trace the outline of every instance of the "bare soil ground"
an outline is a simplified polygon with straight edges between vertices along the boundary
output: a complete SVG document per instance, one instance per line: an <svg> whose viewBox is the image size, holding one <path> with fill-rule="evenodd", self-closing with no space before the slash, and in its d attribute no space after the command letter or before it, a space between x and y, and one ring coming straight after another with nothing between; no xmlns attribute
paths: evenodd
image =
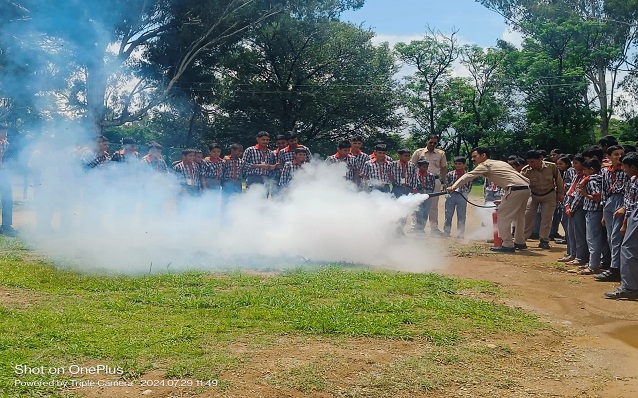
<svg viewBox="0 0 638 398"><path fill-rule="evenodd" d="M484 297L537 315L550 326L545 330L514 340L510 337L492 336L465 342L453 347L437 347L427 341L404 341L358 338L327 338L307 336L266 336L257 345L254 338L223 345L211 342L212 346L240 358L239 364L221 374L217 387L182 387L152 386L112 387L70 388L65 392L86 397L218 397L416 397L638 397L638 302L604 300L602 293L615 289L616 284L596 282L589 276L579 276L565 272L555 260L561 256L563 247L557 246L550 250L535 249L536 242L530 241L530 250L513 254L490 254L486 240L465 242L454 239L441 239L450 249L449 267L439 272L450 276L482 279L495 282L508 292L506 297ZM38 297L16 297L12 291L0 291L0 299L32 305ZM142 376L148 380L164 380L163 371L156 370ZM478 227L480 219L470 216L468 231ZM28 214L16 218L17 227L30 218Z"/></svg>

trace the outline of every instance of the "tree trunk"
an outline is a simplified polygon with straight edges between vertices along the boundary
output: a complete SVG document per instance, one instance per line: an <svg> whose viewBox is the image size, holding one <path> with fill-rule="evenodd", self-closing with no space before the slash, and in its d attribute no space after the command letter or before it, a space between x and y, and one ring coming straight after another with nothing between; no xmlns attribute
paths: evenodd
<svg viewBox="0 0 638 398"><path fill-rule="evenodd" d="M608 135L609 127L609 120L607 96L606 74L606 70L604 65L598 64L598 82L600 89L598 95L599 95L600 109L600 127L602 136Z"/></svg>
<svg viewBox="0 0 638 398"><path fill-rule="evenodd" d="M86 65L86 77L87 91L86 95L87 107L87 121L93 132L97 135L101 135L103 131L103 127L102 123L106 116L105 95L107 83L107 78L102 60L96 60Z"/></svg>
<svg viewBox="0 0 638 398"><path fill-rule="evenodd" d="M195 123L198 115L199 115L200 110L199 106L197 102L194 102L191 117L189 121L189 127L185 141L185 147L190 147L190 143L194 134Z"/></svg>

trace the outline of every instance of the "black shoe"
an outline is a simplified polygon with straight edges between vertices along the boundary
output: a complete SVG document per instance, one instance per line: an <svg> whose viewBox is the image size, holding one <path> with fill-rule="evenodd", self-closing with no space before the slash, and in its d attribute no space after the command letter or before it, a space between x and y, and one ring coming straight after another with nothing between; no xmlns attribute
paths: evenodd
<svg viewBox="0 0 638 398"><path fill-rule="evenodd" d="M492 247L491 246L490 251L506 253L511 253L515 252L515 248L513 247L497 246L499 247Z"/></svg>
<svg viewBox="0 0 638 398"><path fill-rule="evenodd" d="M553 241L557 244L566 245L567 243L568 242L564 239L556 239Z"/></svg>
<svg viewBox="0 0 638 398"><path fill-rule="evenodd" d="M538 246L539 248L544 249L551 249L551 246L550 246L548 241L542 240L541 240Z"/></svg>
<svg viewBox="0 0 638 398"><path fill-rule="evenodd" d="M620 282L621 280L620 272L616 271L607 270L602 273L594 276L595 281L608 282Z"/></svg>
<svg viewBox="0 0 638 398"><path fill-rule="evenodd" d="M431 229L431 235L440 236L444 236L444 233L440 230L438 228L436 229Z"/></svg>
<svg viewBox="0 0 638 398"><path fill-rule="evenodd" d="M540 239L539 238L539 235L537 234L534 234L530 235L529 239L536 240Z"/></svg>
<svg viewBox="0 0 638 398"><path fill-rule="evenodd" d="M613 292L608 292L604 293L605 298L614 299L619 299L638 300L638 290L624 290L620 288Z"/></svg>
<svg viewBox="0 0 638 398"><path fill-rule="evenodd" d="M515 242L514 246L516 250L525 250L529 247L525 244L516 244Z"/></svg>
<svg viewBox="0 0 638 398"><path fill-rule="evenodd" d="M13 228L10 226L6 226L8 227L1 227L0 232L0 234L10 237L14 237L17 236L17 231Z"/></svg>

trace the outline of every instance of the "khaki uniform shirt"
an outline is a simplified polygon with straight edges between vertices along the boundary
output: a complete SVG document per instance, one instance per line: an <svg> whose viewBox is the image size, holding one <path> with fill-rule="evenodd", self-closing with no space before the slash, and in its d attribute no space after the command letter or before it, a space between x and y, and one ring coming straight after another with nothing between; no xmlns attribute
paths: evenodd
<svg viewBox="0 0 638 398"><path fill-rule="evenodd" d="M430 151L426 148L418 148L414 153L412 157L411 162L416 165L419 159L424 158L428 160L429 162L428 172L437 176L445 177L442 173L442 169L445 168L447 169L447 161L445 153L443 150L436 148L432 151Z"/></svg>
<svg viewBox="0 0 638 398"><path fill-rule="evenodd" d="M543 161L543 164L540 170L532 169L529 165L522 167L521 174L529 179L530 183L530 188L533 194L538 195L543 195L554 190L561 196L564 195L564 183L557 166L553 163Z"/></svg>
<svg viewBox="0 0 638 398"><path fill-rule="evenodd" d="M471 171L466 173L453 184L451 188L455 189L460 186L466 184L479 176L483 176L487 178L498 186L505 189L514 186L529 186L529 180L520 174L510 165L503 161L487 159Z"/></svg>

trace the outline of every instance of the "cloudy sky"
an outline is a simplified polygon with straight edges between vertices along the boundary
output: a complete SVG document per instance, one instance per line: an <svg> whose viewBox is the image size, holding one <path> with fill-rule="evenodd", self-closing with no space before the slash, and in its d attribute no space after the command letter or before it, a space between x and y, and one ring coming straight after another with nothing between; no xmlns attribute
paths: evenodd
<svg viewBox="0 0 638 398"><path fill-rule="evenodd" d="M520 36L508 30L507 26L502 16L489 10L474 0L367 0L362 9L344 13L342 19L371 28L378 35L378 41L388 41L393 44L399 41L407 42L423 37L427 26L446 33L456 30L463 43L474 43L484 47L495 46L497 38L503 38L515 44L520 43Z"/></svg>

